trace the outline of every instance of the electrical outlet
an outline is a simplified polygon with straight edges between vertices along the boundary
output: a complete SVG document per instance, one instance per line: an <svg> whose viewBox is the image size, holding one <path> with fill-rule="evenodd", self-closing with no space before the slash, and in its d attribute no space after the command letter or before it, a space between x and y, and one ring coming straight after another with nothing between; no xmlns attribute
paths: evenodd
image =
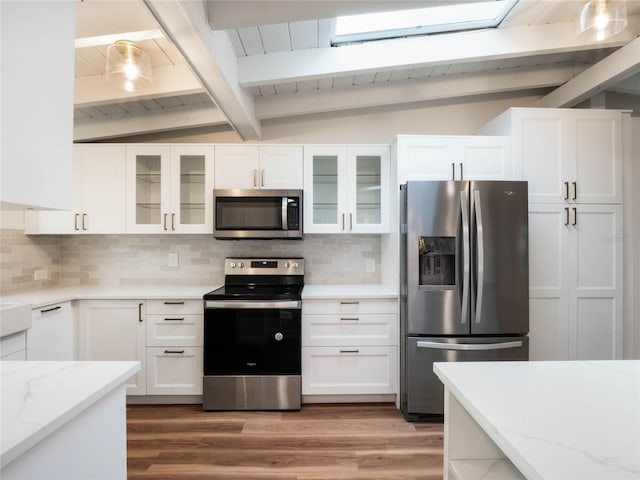
<svg viewBox="0 0 640 480"><path fill-rule="evenodd" d="M34 271L33 278L35 280L43 280L47 279L47 273L48 273L46 269L40 269Z"/></svg>
<svg viewBox="0 0 640 480"><path fill-rule="evenodd" d="M171 267L178 267L179 265L179 256L177 252L172 252L168 253L168 266Z"/></svg>
<svg viewBox="0 0 640 480"><path fill-rule="evenodd" d="M375 271L375 259L367 259L366 262L366 272L370 273L374 273Z"/></svg>

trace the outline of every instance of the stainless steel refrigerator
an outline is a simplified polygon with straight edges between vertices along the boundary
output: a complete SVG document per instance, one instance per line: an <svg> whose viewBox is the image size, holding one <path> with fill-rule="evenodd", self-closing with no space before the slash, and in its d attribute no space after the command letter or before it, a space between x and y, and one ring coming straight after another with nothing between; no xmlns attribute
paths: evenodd
<svg viewBox="0 0 640 480"><path fill-rule="evenodd" d="M528 196L527 183L518 181L411 181L401 187L401 272L400 289L401 361L400 400L402 412L407 420L414 421L426 416L443 414L443 386L433 372L433 362L459 361L528 360L529 307L528 302Z"/></svg>

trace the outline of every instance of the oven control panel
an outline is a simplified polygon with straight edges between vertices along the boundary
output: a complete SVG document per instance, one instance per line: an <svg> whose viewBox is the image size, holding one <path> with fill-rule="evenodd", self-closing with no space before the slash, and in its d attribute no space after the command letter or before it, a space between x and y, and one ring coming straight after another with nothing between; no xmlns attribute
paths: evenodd
<svg viewBox="0 0 640 480"><path fill-rule="evenodd" d="M304 258L225 258L225 275L304 275Z"/></svg>

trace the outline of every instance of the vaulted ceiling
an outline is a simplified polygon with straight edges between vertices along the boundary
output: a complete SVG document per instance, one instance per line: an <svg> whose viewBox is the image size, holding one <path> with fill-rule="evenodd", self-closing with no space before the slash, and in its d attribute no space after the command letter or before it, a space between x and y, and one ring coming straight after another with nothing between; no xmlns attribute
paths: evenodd
<svg viewBox="0 0 640 480"><path fill-rule="evenodd" d="M112 0L84 0L77 3L75 111L75 140L80 141L206 126L229 126L247 141L261 139L261 121L268 119L429 101L521 91L540 94L540 106L555 107L575 105L604 90L618 90L630 109L640 96L640 0L627 0L629 26L617 36L595 44L577 40L575 21L584 2L576 0L520 0L498 28L388 40L333 47L330 42L337 15L456 3L456 0L398 1L320 1ZM151 57L155 85L147 90L134 93L121 92L105 82L104 68L107 45L118 39L135 40Z"/></svg>

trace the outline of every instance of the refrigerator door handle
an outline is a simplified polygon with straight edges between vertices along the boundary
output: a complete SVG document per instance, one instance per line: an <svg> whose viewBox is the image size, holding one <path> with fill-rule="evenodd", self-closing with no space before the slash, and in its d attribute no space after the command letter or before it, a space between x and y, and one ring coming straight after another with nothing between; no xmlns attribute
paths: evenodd
<svg viewBox="0 0 640 480"><path fill-rule="evenodd" d="M515 348L519 348L523 346L523 341L512 341L500 343L475 344L461 343L450 343L427 341L417 341L417 348L427 348L445 350L472 351L482 351Z"/></svg>
<svg viewBox="0 0 640 480"><path fill-rule="evenodd" d="M476 221L477 254L477 291L475 303L475 323L481 323L482 313L482 308L484 284L484 254L483 227L482 212L480 192L476 189L474 192L474 206Z"/></svg>
<svg viewBox="0 0 640 480"><path fill-rule="evenodd" d="M461 324L465 324L469 315L470 270L470 250L469 227L469 215L467 207L467 198L465 192L461 190L460 195L460 202L462 221L463 253L463 279L462 294L461 317Z"/></svg>

